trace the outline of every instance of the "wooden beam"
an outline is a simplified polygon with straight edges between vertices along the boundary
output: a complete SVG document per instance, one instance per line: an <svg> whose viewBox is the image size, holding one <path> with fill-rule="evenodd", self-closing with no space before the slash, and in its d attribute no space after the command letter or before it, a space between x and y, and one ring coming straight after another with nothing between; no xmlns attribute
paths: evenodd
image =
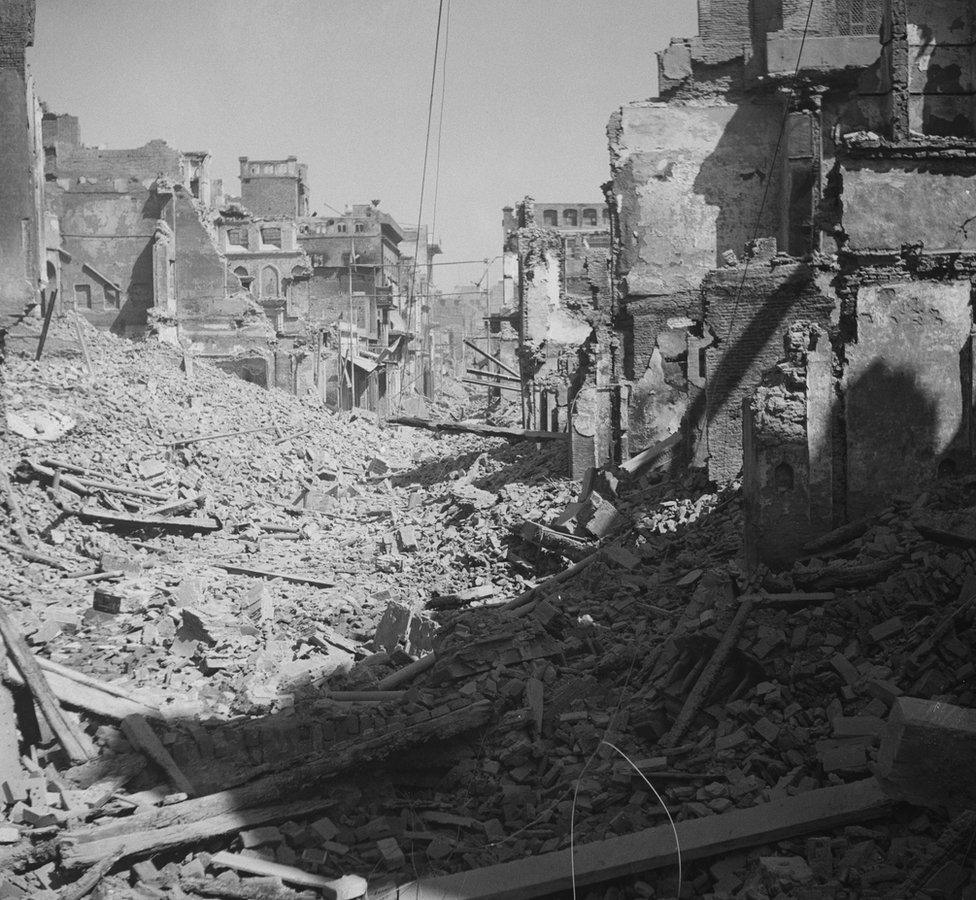
<svg viewBox="0 0 976 900"><path fill-rule="evenodd" d="M518 377L521 382L520 373L507 365L498 358L488 353L469 340L464 340L463 343L477 353L498 365L498 366L511 375Z"/></svg>
<svg viewBox="0 0 976 900"><path fill-rule="evenodd" d="M367 888L366 880L359 876L345 876L340 879L330 879L306 872L296 867L285 865L254 857L228 852L218 852L211 857L211 865L222 867L255 875L275 877L286 883L314 887L321 891L323 897L335 900L352 900L365 896Z"/></svg>
<svg viewBox="0 0 976 900"><path fill-rule="evenodd" d="M95 753L90 741L84 733L64 715L41 669L8 611L0 608L0 633L14 665L20 674L42 714L72 762L83 763L94 757Z"/></svg>
<svg viewBox="0 0 976 900"><path fill-rule="evenodd" d="M181 439L164 443L163 446L167 446L176 448L190 445L195 443L231 437L236 437L250 434L270 431L274 431L276 426L272 425L246 429L238 431L218 433L203 435Z"/></svg>
<svg viewBox="0 0 976 900"><path fill-rule="evenodd" d="M279 579L289 582L323 588L330 588L335 586L335 581L295 574L284 573L276 571L253 568L221 563L213 562L213 566L229 573L259 578Z"/></svg>
<svg viewBox="0 0 976 900"><path fill-rule="evenodd" d="M873 778L857 782L805 792L796 796L722 814L676 823L684 863L808 834L817 833L842 825L882 818L890 812L893 804ZM568 890L572 885L568 850L560 850L507 863L410 883L399 887L398 900L525 900ZM576 885L588 885L676 865L675 838L669 824L631 834L575 847Z"/></svg>
<svg viewBox="0 0 976 900"><path fill-rule="evenodd" d="M143 716L137 714L128 716L121 721L122 729L129 743L161 768L177 791L185 793L192 798L197 792L193 785L181 770Z"/></svg>
<svg viewBox="0 0 976 900"><path fill-rule="evenodd" d="M467 374L472 375L481 376L502 381L522 385L521 379L516 377L491 372L487 370L475 369L469 368L465 370Z"/></svg>
<svg viewBox="0 0 976 900"><path fill-rule="evenodd" d="M487 437L499 437L514 441L526 440L537 441L564 441L569 439L569 434L565 432L538 431L487 425L478 423L465 423L434 420L428 420L412 416L397 416L387 419L389 424L404 425L439 432L478 434Z"/></svg>
<svg viewBox="0 0 976 900"><path fill-rule="evenodd" d="M459 380L463 383L490 389L504 390L516 393L521 393L521 388L506 384L489 382L470 378L463 378Z"/></svg>
<svg viewBox="0 0 976 900"><path fill-rule="evenodd" d="M130 528L156 528L179 531L197 531L210 532L219 530L221 526L217 519L203 517L199 518L165 517L124 513L91 506L86 506L76 509L65 508L85 521Z"/></svg>

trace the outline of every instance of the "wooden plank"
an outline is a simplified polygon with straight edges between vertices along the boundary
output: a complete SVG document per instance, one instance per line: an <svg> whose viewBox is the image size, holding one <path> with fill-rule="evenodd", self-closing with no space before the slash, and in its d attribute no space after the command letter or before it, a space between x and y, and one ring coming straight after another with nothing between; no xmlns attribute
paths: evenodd
<svg viewBox="0 0 976 900"><path fill-rule="evenodd" d="M520 373L516 370L510 367L497 357L490 354L469 340L464 340L463 343L471 349L483 357L496 364L511 375L517 377L521 381Z"/></svg>
<svg viewBox="0 0 976 900"><path fill-rule="evenodd" d="M91 742L83 732L63 714L42 670L8 611L0 608L0 635L7 647L11 660L21 676L42 714L73 763L84 763L95 755Z"/></svg>
<svg viewBox="0 0 976 900"><path fill-rule="evenodd" d="M485 388L510 391L516 393L521 393L521 388L516 387L506 384L488 382L470 378L463 378L459 380L463 383Z"/></svg>
<svg viewBox="0 0 976 900"><path fill-rule="evenodd" d="M521 379L519 378L492 372L486 370L467 368L466 374L475 376L484 377L492 379L496 379L503 382L512 383L521 385Z"/></svg>
<svg viewBox="0 0 976 900"><path fill-rule="evenodd" d="M310 585L315 587L330 588L335 586L335 582L319 578L270 570L259 569L228 564L213 562L213 566L229 573L260 578L278 579L298 584Z"/></svg>
<svg viewBox="0 0 976 900"><path fill-rule="evenodd" d="M647 466L664 456L675 447L679 445L683 439L682 435L678 433L667 438L636 454L620 465L620 469L629 475L633 476Z"/></svg>
<svg viewBox="0 0 976 900"><path fill-rule="evenodd" d="M0 549L10 554L19 556L29 561L40 563L62 571L70 571L70 566L59 560L48 555L26 547L14 545L0 540Z"/></svg>
<svg viewBox="0 0 976 900"><path fill-rule="evenodd" d="M90 506L86 506L72 511L80 518L85 521L100 523L132 528L157 528L181 531L201 531L210 532L219 530L221 526L217 520L210 518L193 518L161 517L118 512Z"/></svg>
<svg viewBox="0 0 976 900"><path fill-rule="evenodd" d="M841 825L883 818L894 805L873 778L858 782L820 789L741 810L676 823L684 863L808 834L822 832ZM571 889L570 858L565 849L512 862L406 884L398 889L398 900L523 900ZM577 885L588 885L676 865L674 835L669 824L628 835L576 846L575 863Z"/></svg>
<svg viewBox="0 0 976 900"><path fill-rule="evenodd" d="M430 653L394 672L379 681L375 687L379 690L390 690L410 681L415 677L433 666L437 658L436 653Z"/></svg>
<svg viewBox="0 0 976 900"><path fill-rule="evenodd" d="M320 890L323 896L335 900L354 900L365 895L367 888L366 880L359 876L346 876L337 880L309 873L301 869L250 856L227 852L218 852L211 857L211 863L218 867L223 867L256 875L277 877L283 882L316 888Z"/></svg>
<svg viewBox="0 0 976 900"><path fill-rule="evenodd" d="M261 824L301 817L311 812L334 804L329 791L313 791L316 785L352 767L382 760L408 748L433 741L440 741L486 725L492 715L492 703L482 700L464 707L390 729L379 730L333 746L327 755L317 755L309 762L286 759L255 769L256 780L216 793L131 816L125 819L67 833L61 847L61 862L68 868L88 866L125 846L127 856L143 856L186 845L202 839ZM283 798L294 796L310 797L316 795L314 800L282 803Z"/></svg>
<svg viewBox="0 0 976 900"><path fill-rule="evenodd" d="M464 423L441 420L428 420L412 416L398 416L387 419L388 423L425 429L437 432L478 434L487 437L499 437L514 441L528 440L537 441L562 441L570 439L568 432L552 432L500 427L477 423Z"/></svg>
<svg viewBox="0 0 976 900"><path fill-rule="evenodd" d="M129 742L163 769L172 784L179 791L193 797L197 792L193 785L178 766L143 716L139 715L131 715L122 720L122 728Z"/></svg>
<svg viewBox="0 0 976 900"><path fill-rule="evenodd" d="M166 442L162 445L176 448L190 445L196 443L213 440L231 437L235 437L262 432L274 431L277 426L271 425L246 429L238 431L202 435Z"/></svg>
<svg viewBox="0 0 976 900"><path fill-rule="evenodd" d="M60 704L81 709L104 718L120 721L129 715L138 714L151 717L160 717L159 710L140 701L113 686L90 679L80 673L70 672L67 668L40 657L35 657L42 670L53 693ZM3 679L15 685L24 685L23 681L14 667L8 666Z"/></svg>

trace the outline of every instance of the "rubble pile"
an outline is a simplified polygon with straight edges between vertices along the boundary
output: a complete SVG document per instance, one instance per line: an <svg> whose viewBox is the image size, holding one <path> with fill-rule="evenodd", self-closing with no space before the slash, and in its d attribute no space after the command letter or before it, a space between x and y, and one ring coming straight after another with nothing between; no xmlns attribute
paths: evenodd
<svg viewBox="0 0 976 900"><path fill-rule="evenodd" d="M969 896L972 867L966 856L971 826L942 810L889 802L813 820L823 796L860 798L878 765L886 721L904 696L971 706L976 592L976 479L960 478L896 500L883 514L827 534L790 573L746 572L742 562L742 514L736 485L717 494L697 476L593 472L579 491L562 475L559 450L392 428L240 382L166 347L90 335L97 377L68 352L39 364L11 359L5 389L9 417L21 432L8 441L3 551L22 563L6 579L0 627L10 658L4 674L23 706L25 682L41 712L21 715L22 772L4 781L0 857L4 897L78 897L87 877L103 897L304 896L434 896L441 877L556 853L562 878L571 848L668 824L711 823L762 808L772 823L791 809L790 824L688 856L678 886L672 848L643 874L581 893L593 897L889 897L904 883L917 884L916 896ZM38 698L38 681L51 686L53 710ZM796 819L794 797L812 811Z"/></svg>

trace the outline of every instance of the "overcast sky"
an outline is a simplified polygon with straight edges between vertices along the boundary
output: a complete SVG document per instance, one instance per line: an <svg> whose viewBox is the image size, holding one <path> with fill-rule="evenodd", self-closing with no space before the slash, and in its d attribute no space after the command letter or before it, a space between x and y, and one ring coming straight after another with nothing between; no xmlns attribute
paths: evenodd
<svg viewBox="0 0 976 900"><path fill-rule="evenodd" d="M438 0L45 0L38 0L36 39L30 58L39 97L54 111L79 115L84 143L115 148L134 147L158 137L183 150L209 149L228 193L239 193L238 157L297 157L309 166L312 209L320 211L375 199L403 225L416 225ZM655 53L673 36L696 33L696 0L450 0L447 76L436 229L446 260L482 259L500 253L501 208L529 193L539 199L570 202L596 200L609 173L605 129L611 111L628 101L653 96L656 90ZM445 290L484 271L482 266L438 269L437 284ZM423 219L432 220L433 164Z"/></svg>

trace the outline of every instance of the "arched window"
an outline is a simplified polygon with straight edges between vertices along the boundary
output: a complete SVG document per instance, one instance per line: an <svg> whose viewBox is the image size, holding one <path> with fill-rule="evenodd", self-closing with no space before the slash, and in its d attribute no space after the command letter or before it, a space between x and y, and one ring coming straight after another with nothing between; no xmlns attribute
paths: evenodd
<svg viewBox="0 0 976 900"><path fill-rule="evenodd" d="M242 266L237 266L233 271L235 275L242 279L247 278L249 274L246 268Z"/></svg>
<svg viewBox="0 0 976 900"><path fill-rule="evenodd" d="M585 208L582 212L582 221L584 226L591 227L597 227L598 221L597 212L595 208Z"/></svg>
<svg viewBox="0 0 976 900"><path fill-rule="evenodd" d="M790 491L794 489L795 478L793 469L787 462L781 462L776 468L774 474L774 483L777 490L782 491Z"/></svg>
<svg viewBox="0 0 976 900"><path fill-rule="evenodd" d="M280 296L279 285L279 274L275 268L271 266L265 266L262 271L261 280L261 296L264 298L274 298Z"/></svg>
<svg viewBox="0 0 976 900"><path fill-rule="evenodd" d="M578 224L578 214L576 209L565 209L563 212L563 226L576 227Z"/></svg>
<svg viewBox="0 0 976 900"><path fill-rule="evenodd" d="M558 227L558 215L556 210L550 209L543 210L543 223L545 226Z"/></svg>
<svg viewBox="0 0 976 900"><path fill-rule="evenodd" d="M362 222L357 222L355 225L355 233L364 233L366 229L366 224Z"/></svg>
<svg viewBox="0 0 976 900"><path fill-rule="evenodd" d="M305 269L301 266L297 265L292 268L291 274L292 278L297 278L303 276Z"/></svg>

